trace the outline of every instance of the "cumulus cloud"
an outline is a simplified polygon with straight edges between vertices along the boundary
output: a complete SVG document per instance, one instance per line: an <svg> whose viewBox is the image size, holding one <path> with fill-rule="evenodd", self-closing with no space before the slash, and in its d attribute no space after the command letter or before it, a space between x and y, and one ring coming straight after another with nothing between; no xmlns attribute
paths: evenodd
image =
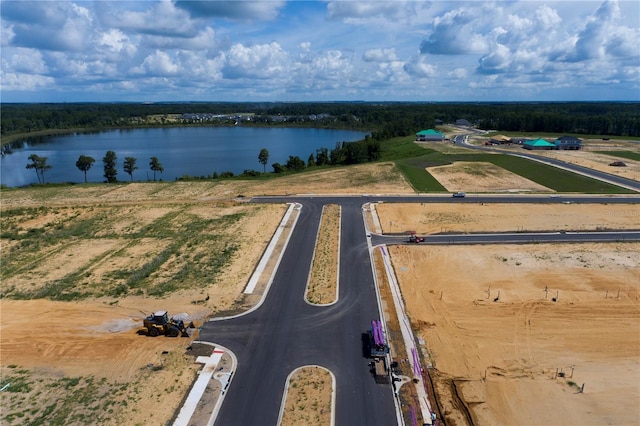
<svg viewBox="0 0 640 426"><path fill-rule="evenodd" d="M245 46L242 44L234 44L226 54L226 61L222 71L225 78L233 79L244 78L257 78L262 79L276 76L284 71L287 55L276 41L268 44Z"/></svg>
<svg viewBox="0 0 640 426"><path fill-rule="evenodd" d="M285 5L285 1L276 0L270 1L208 1L180 0L176 2L176 7L180 8L188 12L192 17L203 18L217 17L238 20L272 20L277 16L280 9Z"/></svg>
<svg viewBox="0 0 640 426"><path fill-rule="evenodd" d="M3 55L3 69L17 73L34 74L45 74L48 70L42 56L41 52L35 49L27 48L16 48L11 51L11 53Z"/></svg>
<svg viewBox="0 0 640 426"><path fill-rule="evenodd" d="M25 91L29 92L45 88L49 88L55 85L55 80L51 77L33 74L13 73L5 73L4 70L1 74L0 87L2 91Z"/></svg>
<svg viewBox="0 0 640 426"><path fill-rule="evenodd" d="M594 59L603 59L609 56L639 58L638 37L640 33L638 28L632 29L621 25L621 18L618 0L606 0L588 20L584 27L578 34L574 47L565 58L569 61L580 61Z"/></svg>
<svg viewBox="0 0 640 426"><path fill-rule="evenodd" d="M486 12L479 7L468 7L464 6L457 9L447 12L443 16L435 18L433 22L433 30L428 39L423 40L420 46L420 53L439 54L457 54L480 53L486 51L488 44L484 35L478 32L483 30L482 25L482 18Z"/></svg>
<svg viewBox="0 0 640 426"><path fill-rule="evenodd" d="M103 54L108 55L113 59L118 59L123 55L128 57L133 55L137 50L136 46L131 41L129 37L121 31L117 29L110 29L99 35L96 40L96 44Z"/></svg>
<svg viewBox="0 0 640 426"><path fill-rule="evenodd" d="M213 91L226 99L344 99L349 96L359 99L416 99L416 87L432 87L437 78L449 81L447 87L438 87L440 99L478 99L486 95L516 93L534 96L537 87L579 88L614 85L626 96L637 99L639 81L640 27L629 16L638 12L638 6L616 0L607 0L595 6L588 2L424 2L404 1L382 2L340 1L306 2L193 1L151 0L142 2L106 1L3 1L0 19L2 86L16 92L15 102L44 93L86 92L88 101L95 91L115 100L135 97L161 99L210 99Z"/></svg>
<svg viewBox="0 0 640 426"><path fill-rule="evenodd" d="M197 29L186 11L175 7L173 3L168 0L164 0L158 3L151 3L147 9L142 11L126 10L118 10L112 13L105 15L104 20L107 25L123 30L152 35L178 37L192 37L197 33Z"/></svg>
<svg viewBox="0 0 640 426"><path fill-rule="evenodd" d="M7 46L11 45L14 37L15 37L15 33L13 30L13 25L10 24L4 21L0 21L0 46Z"/></svg>
<svg viewBox="0 0 640 426"><path fill-rule="evenodd" d="M93 19L89 10L73 3L65 2L2 2L2 11L3 27L11 28L11 44L15 46L26 47L56 51L79 51L89 47L92 37L92 29Z"/></svg>
<svg viewBox="0 0 640 426"><path fill-rule="evenodd" d="M371 49L366 51L363 55L363 60L366 62L391 62L397 60L394 48L390 49Z"/></svg>
<svg viewBox="0 0 640 426"><path fill-rule="evenodd" d="M178 64L174 62L167 52L157 50L145 58L141 65L138 66L131 69L131 74L142 74L150 76L159 77L174 76L178 74L180 70L180 68Z"/></svg>
<svg viewBox="0 0 640 426"><path fill-rule="evenodd" d="M413 77L422 78L433 78L437 76L437 66L428 63L426 58L423 54L412 58L406 62L403 68L406 73Z"/></svg>

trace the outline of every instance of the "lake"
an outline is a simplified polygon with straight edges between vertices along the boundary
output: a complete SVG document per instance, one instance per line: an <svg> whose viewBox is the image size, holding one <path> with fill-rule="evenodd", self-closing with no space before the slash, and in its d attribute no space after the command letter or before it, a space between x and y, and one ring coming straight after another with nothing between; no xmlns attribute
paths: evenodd
<svg viewBox="0 0 640 426"><path fill-rule="evenodd" d="M78 133L67 135L56 135L25 142L21 148L17 148L0 158L0 180L2 184L11 187L27 185L38 182L35 171L26 167L32 154L48 158L47 162L52 168L45 172L45 181L49 183L72 182L84 182L84 175L75 165L80 155L93 157L96 161L86 175L89 182L104 182L102 158L109 149L117 154L118 181L130 181L130 176L124 172L122 167L125 157L136 157L138 170L133 173L134 180L141 181L153 179L153 174L149 167L150 157L157 156L165 171L155 177L167 181L186 175L198 177L229 171L237 175L246 170L263 171L263 166L258 161L258 154L263 147L269 151L269 160L266 167L267 172L273 171L272 163L285 164L290 156L298 156L306 163L310 154L315 154L318 148L333 149L337 142L362 140L367 133L354 131L302 128L207 127L171 127L164 128L115 130L96 133Z"/></svg>

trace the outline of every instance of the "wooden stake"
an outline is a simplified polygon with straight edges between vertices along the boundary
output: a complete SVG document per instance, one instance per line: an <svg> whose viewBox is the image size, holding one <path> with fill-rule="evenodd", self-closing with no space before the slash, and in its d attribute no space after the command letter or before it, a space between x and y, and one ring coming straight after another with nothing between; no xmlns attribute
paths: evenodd
<svg viewBox="0 0 640 426"><path fill-rule="evenodd" d="M583 383L581 388L580 393L584 393L584 391L585 383Z"/></svg>
<svg viewBox="0 0 640 426"><path fill-rule="evenodd" d="M545 299L549 298L548 297L548 288L546 285L544 290L545 292Z"/></svg>

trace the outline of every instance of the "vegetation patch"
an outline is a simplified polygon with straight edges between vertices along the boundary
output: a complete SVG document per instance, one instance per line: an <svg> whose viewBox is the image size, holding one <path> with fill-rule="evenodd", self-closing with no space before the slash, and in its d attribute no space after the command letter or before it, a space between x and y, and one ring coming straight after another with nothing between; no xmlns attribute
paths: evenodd
<svg viewBox="0 0 640 426"><path fill-rule="evenodd" d="M296 370L290 377L280 426L315 425L331 425L332 413L333 380L329 371L321 367L315 366L308 366Z"/></svg>
<svg viewBox="0 0 640 426"><path fill-rule="evenodd" d="M191 204L185 203L161 208L148 207L152 214L143 218L141 211L143 206L121 205L112 207L90 206L67 208L54 208L50 207L5 209L2 213L3 240L11 241L1 255L3 267L0 274L3 284L2 297L24 299L72 300L103 296L144 295L162 296L180 289L204 288L213 282L238 248L234 234L244 214L226 205L219 209L211 208L212 214L208 217L190 212Z"/></svg>
<svg viewBox="0 0 640 426"><path fill-rule="evenodd" d="M336 302L337 292L339 256L340 220L340 205L330 204L324 206L313 259L306 295L307 300L311 303L318 304L327 304Z"/></svg>
<svg viewBox="0 0 640 426"><path fill-rule="evenodd" d="M640 153L631 151L594 151L595 153L622 158L628 159L636 161L640 161Z"/></svg>
<svg viewBox="0 0 640 426"><path fill-rule="evenodd" d="M180 401L183 395L188 389L195 374L195 369L192 358L178 352L167 353L159 369L150 367L141 369L133 379L128 381L111 380L104 377L88 376L61 376L58 372L22 368L14 365L2 367L2 387L7 386L0 394L0 404L3 408L0 417L0 423L4 425L74 425L95 424L106 425L129 424L129 420L134 417L135 404L142 401L167 404L169 400ZM155 424L161 424L168 420L155 418Z"/></svg>

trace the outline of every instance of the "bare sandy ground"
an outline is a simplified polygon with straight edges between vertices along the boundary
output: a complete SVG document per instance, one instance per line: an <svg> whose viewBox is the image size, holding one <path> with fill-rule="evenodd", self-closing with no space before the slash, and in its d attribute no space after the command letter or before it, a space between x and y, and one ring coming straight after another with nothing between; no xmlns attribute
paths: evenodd
<svg viewBox="0 0 640 426"><path fill-rule="evenodd" d="M3 229L11 221L18 220L19 235L96 219L95 237L71 239L26 255L32 257L18 273L10 277L11 286L22 291L38 288L44 281L53 282L79 271L84 271L87 290L109 280L113 271L135 269L164 249L171 241L163 238L131 237L150 225L176 214L168 226L180 227L185 214L209 219L243 212L246 218L231 225L227 232L234 235L238 250L220 276L206 288L184 289L161 298L138 296L91 298L76 302L55 302L43 299L27 301L0 298L0 340L2 383L18 381L16 371L24 371L31 386L29 394L2 392L3 413L36 413L0 419L1 423L20 424L59 400L44 397L47 387L71 378L103 379L104 400L112 398L116 403L107 407L83 407L76 403L76 410L90 416L93 410L104 411L107 418L93 418L101 424L163 424L169 420L185 395L199 366L183 356L192 339L149 338L138 334L144 315L164 308L172 315L183 314L198 325L213 313L227 311L236 305L253 270L281 219L286 205L244 205L235 201L254 195L276 195L302 193L360 193L364 186L373 193L411 193L411 187L393 171L393 163L384 163L320 171L263 182L248 181L144 183L2 190ZM178 260L171 257L157 278L170 280ZM3 257L20 242L3 238L0 246ZM13 218L5 217L8 209L23 209ZM197 247L183 251L190 256L199 255ZM5 290L9 280L2 280Z"/></svg>
<svg viewBox="0 0 640 426"><path fill-rule="evenodd" d="M553 192L552 190L490 163L478 162L456 162L449 165L430 167L426 170L432 175L448 190L453 192L457 191L472 192L506 192L510 193L525 192Z"/></svg>
<svg viewBox="0 0 640 426"><path fill-rule="evenodd" d="M454 387L477 424L616 424L627 425L640 423L640 414L637 403L640 398L640 265L637 254L640 244L610 244L552 245L457 247L398 246L390 249L405 301L415 332L426 341L426 348L438 376L436 387L445 394L445 389ZM465 423L464 416L457 414L445 399L444 406L454 424ZM555 377L556 369L566 372L566 377ZM584 383L584 393L578 393Z"/></svg>
<svg viewBox="0 0 640 426"><path fill-rule="evenodd" d="M435 203L414 204L391 203L383 203L375 205L383 232L388 233L399 233L414 229L417 233L428 234L446 232L501 232L583 230L628 229L640 229L640 206L633 204L527 204Z"/></svg>

